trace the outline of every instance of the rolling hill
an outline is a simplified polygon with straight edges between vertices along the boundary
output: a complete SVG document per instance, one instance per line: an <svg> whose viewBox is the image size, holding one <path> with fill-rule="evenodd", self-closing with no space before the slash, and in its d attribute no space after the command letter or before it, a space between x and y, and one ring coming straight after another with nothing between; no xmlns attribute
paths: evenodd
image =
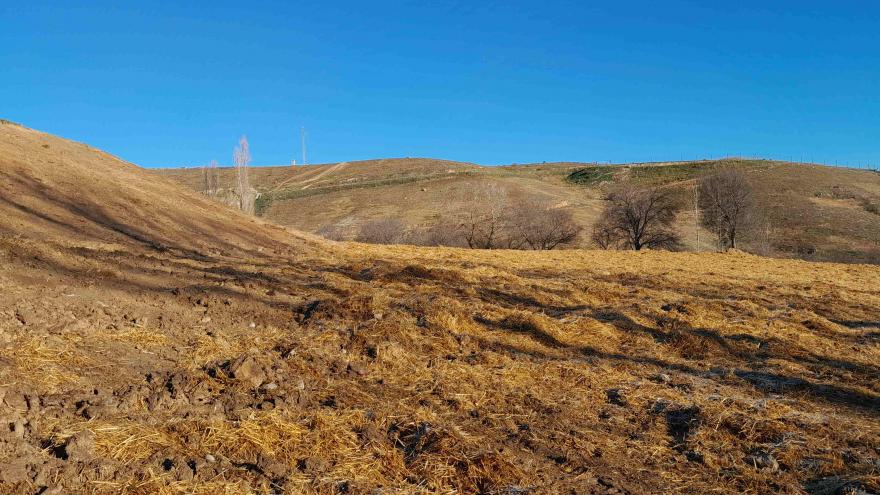
<svg viewBox="0 0 880 495"><path fill-rule="evenodd" d="M252 184L261 194L259 213L269 221L315 233L331 228L345 238L353 238L361 225L374 218L397 218L416 228L430 225L487 200L480 192L487 187L496 187L515 200L539 198L570 211L587 233L602 211L604 192L614 183L625 180L680 189L684 208L677 223L688 250L713 250L712 233L695 228L692 189L700 175L717 167L738 167L745 171L754 187L760 213L745 245L746 250L766 255L828 261L880 263L880 172L805 164L731 158L723 160L604 166L578 163L558 163L488 167L430 159L393 159L299 167L252 167ZM167 169L157 172L194 190L201 189L201 172L197 169ZM221 184L232 184L232 169L222 169ZM576 246L589 248L589 239L585 234Z"/></svg>
<svg viewBox="0 0 880 495"><path fill-rule="evenodd" d="M0 493L57 493L411 493L552 494L743 493L837 494L880 491L880 320L880 267L764 258L747 254L588 251L516 252L369 245L329 241L241 214L158 175L89 147L5 122L0 130L0 419ZM485 172L500 181L551 183L581 166L557 165ZM457 176L421 183L427 191L470 179L471 166L421 164L425 170ZM367 180L342 166L302 170L300 190L316 188L338 172ZM560 181L556 187L582 194L575 185Z"/></svg>

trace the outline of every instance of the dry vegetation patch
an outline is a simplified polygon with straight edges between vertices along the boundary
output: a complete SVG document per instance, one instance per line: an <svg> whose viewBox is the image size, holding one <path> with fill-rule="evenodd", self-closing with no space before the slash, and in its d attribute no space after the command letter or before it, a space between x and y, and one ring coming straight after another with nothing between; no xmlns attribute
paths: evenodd
<svg viewBox="0 0 880 495"><path fill-rule="evenodd" d="M0 203L0 489L4 493L452 493L517 494L765 493L818 494L870 493L880 491L880 287L878 267L767 259L734 251L724 254L641 252L471 250L326 242L254 221L160 182L150 194L121 188L127 175L148 176L103 155L88 164L122 174L109 181L87 174L91 187L115 193L119 203L98 213L87 194L79 199L68 189L41 189L0 167L0 181L22 189ZM56 174L40 151L44 134L21 136L33 163L15 162L20 177ZM172 204L185 199L199 205L184 215L145 210L130 219L131 204ZM83 161L95 151L55 139L47 151ZM79 209L43 208L55 196ZM24 190L42 199L21 200Z"/></svg>

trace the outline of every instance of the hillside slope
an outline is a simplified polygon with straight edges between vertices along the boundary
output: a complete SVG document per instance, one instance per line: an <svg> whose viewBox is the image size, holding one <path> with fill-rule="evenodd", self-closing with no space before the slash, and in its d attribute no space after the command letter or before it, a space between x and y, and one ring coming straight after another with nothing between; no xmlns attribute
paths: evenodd
<svg viewBox="0 0 880 495"><path fill-rule="evenodd" d="M563 163L486 167L424 159L380 160L308 167L261 167L252 169L253 183L263 194L260 214L269 221L311 232L331 230L351 239L365 222L378 218L399 218L413 228L426 227L492 200L484 191L493 187L514 201L539 198L570 212L587 233L602 211L604 192L615 183L626 180L680 189L684 207L676 223L688 250L713 250L712 233L695 228L692 191L697 178L717 167L736 167L744 170L752 183L760 209L757 220L744 245L750 251L783 257L830 261L880 263L880 172L771 161L734 159L654 164L596 166L591 164ZM158 172L195 190L200 190L200 172L196 169L173 169ZM232 184L231 170L224 169L221 183ZM584 235L576 246L590 247L588 236Z"/></svg>
<svg viewBox="0 0 880 495"><path fill-rule="evenodd" d="M212 251L261 245L267 249L280 247L278 233L284 229L267 227L265 223L232 210L221 208L199 194L190 192L171 182L145 173L143 169L83 144L68 141L17 125L0 123L0 185L4 194L0 197L0 233L7 236L18 234L40 240L105 242L207 254Z"/></svg>
<svg viewBox="0 0 880 495"><path fill-rule="evenodd" d="M880 379L880 267L767 259L743 254L569 251L525 253L331 243L249 219L145 171L83 146L30 130L0 126L0 167L4 190L0 227L0 423L0 493L482 493L486 494L799 493L824 494L880 491Z"/></svg>
<svg viewBox="0 0 880 495"><path fill-rule="evenodd" d="M754 224L748 233L744 247L755 251L775 255L827 261L880 263L880 173L874 171L761 160L726 159L728 160L694 162L656 166L627 166L583 167L571 174L570 179L588 188L601 188L622 180L630 180L647 185L660 185L678 188L692 205L694 184L702 175L718 167L731 167L743 171L754 189L754 198L758 207ZM685 231L692 233L692 227Z"/></svg>

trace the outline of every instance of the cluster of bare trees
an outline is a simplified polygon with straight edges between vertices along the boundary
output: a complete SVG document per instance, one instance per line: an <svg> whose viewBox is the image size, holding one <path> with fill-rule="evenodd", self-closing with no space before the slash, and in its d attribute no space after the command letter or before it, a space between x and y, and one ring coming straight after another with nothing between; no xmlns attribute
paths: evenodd
<svg viewBox="0 0 880 495"><path fill-rule="evenodd" d="M399 219L385 218L369 221L362 225L354 240L362 242L384 244L406 243L419 245L468 247L475 249L513 249L548 250L575 243L582 229L574 220L569 210L556 207L547 201L530 198L513 201L505 190L497 184L490 184L473 190L464 210L448 219L441 219L426 228L412 229ZM591 233L593 244L604 249L656 249L677 250L682 248L682 240L673 225L683 204L680 192L670 186L639 187L631 183L625 183L608 192L606 205ZM735 169L721 169L699 179L695 192L694 204L701 225L716 235L718 250L736 249L742 235L754 224L755 208L751 186L742 172ZM242 136L233 151L234 174L233 198L227 198L243 211L254 214L256 194L249 181L250 150L247 138ZM215 160L208 166L202 167L202 188L206 195L217 197L221 191L219 170ZM342 239L342 234L336 226L327 226L319 232L329 238Z"/></svg>
<svg viewBox="0 0 880 495"><path fill-rule="evenodd" d="M402 243L415 245L465 247L480 249L550 250L573 243L579 236L581 228L573 219L570 211L555 207L549 202L533 199L511 201L505 191L495 184L476 189L465 210L448 218L441 218L425 228L411 228L399 219L385 218L369 221L362 224L354 240L362 242L386 244ZM338 230L331 227L326 227L320 231L326 237L338 237Z"/></svg>
<svg viewBox="0 0 880 495"><path fill-rule="evenodd" d="M407 233L407 225L402 221L395 218L383 218L366 222L360 228L355 240L359 242L378 244L394 244L401 243L406 239Z"/></svg>
<svg viewBox="0 0 880 495"><path fill-rule="evenodd" d="M369 243L465 247L476 249L550 250L575 243L582 231L569 210L536 198L514 198L498 184L490 184L471 190L462 211L437 220L427 227L415 228L396 218L380 218L363 223L354 237L357 241ZM600 248L640 250L646 249L680 250L685 246L674 225L689 196L677 186L639 186L634 183L623 183L607 193L605 206L591 233L591 241ZM754 237L769 236L770 225L754 221L756 209L751 186L742 171L730 168L718 170L704 176L696 182L692 206L695 211L695 221L716 236L718 249L722 251L737 247L743 235L753 231ZM247 142L243 139L235 155L240 180L246 180ZM336 240L346 237L338 226L331 225L318 230L321 235ZM240 181L239 191L246 189Z"/></svg>
<svg viewBox="0 0 880 495"><path fill-rule="evenodd" d="M644 248L674 250L682 249L682 241L673 224L683 205L678 193L673 188L660 186L640 188L632 184L622 184L607 195L608 201L598 221L594 226L591 237L595 244L604 249L625 249L640 250ZM755 208L751 186L742 172L734 169L725 169L708 174L700 180L697 186L696 204L701 225L716 235L719 251L736 247L741 234L748 230L753 221Z"/></svg>
<svg viewBox="0 0 880 495"><path fill-rule="evenodd" d="M369 221L362 225L355 239L362 242L389 244L401 243L432 246L453 246L477 249L517 249L548 250L574 243L582 232L569 210L555 207L549 202L528 198L515 201L499 186L492 184L476 190L464 211L448 219L441 219L427 228L412 229L399 219L386 218ZM680 250L685 246L675 227L676 220L685 203L681 189L668 186L640 187L630 182L612 189L606 196L606 205L591 233L593 244L604 249L649 249ZM723 169L707 175L698 181L694 204L701 226L715 234L719 251L736 248L740 239L754 224L755 208L751 186L742 172L735 169ZM337 229L324 228L327 237L341 238Z"/></svg>
<svg viewBox="0 0 880 495"><path fill-rule="evenodd" d="M582 228L574 221L570 211L556 207L548 201L536 199L525 199L514 202L498 185L491 185L478 190L470 208L458 217L456 226L467 247L478 249L517 249L548 250L573 243L579 236ZM450 228L429 230L430 239L449 235Z"/></svg>
<svg viewBox="0 0 880 495"><path fill-rule="evenodd" d="M219 184L220 182L218 165L216 160L212 160L208 166L201 167L202 175L202 189L203 193L209 196L216 196L218 193L220 188Z"/></svg>
<svg viewBox="0 0 880 495"><path fill-rule="evenodd" d="M256 194L249 184L249 167L251 160L248 141L246 136L242 136L233 151L233 162L235 171L234 182L231 193L235 197L230 199L228 191L221 195L220 174L216 160L212 160L210 165L201 167L202 177L202 191L205 195L217 198L224 196L224 202L232 204L247 213L254 214Z"/></svg>

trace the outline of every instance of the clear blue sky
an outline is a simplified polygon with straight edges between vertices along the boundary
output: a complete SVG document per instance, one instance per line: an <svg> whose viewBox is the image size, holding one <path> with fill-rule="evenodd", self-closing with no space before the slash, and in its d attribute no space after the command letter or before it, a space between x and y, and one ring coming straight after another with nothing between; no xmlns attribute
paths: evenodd
<svg viewBox="0 0 880 495"><path fill-rule="evenodd" d="M227 165L239 134L248 135L255 164L286 164L299 155L299 127L307 127L310 163L407 156L435 157L489 164L553 161L634 161L741 155L880 165L880 1L618 1L298 2L82 2L33 0L0 4L0 117L93 145L144 166L193 166L215 159Z"/></svg>

